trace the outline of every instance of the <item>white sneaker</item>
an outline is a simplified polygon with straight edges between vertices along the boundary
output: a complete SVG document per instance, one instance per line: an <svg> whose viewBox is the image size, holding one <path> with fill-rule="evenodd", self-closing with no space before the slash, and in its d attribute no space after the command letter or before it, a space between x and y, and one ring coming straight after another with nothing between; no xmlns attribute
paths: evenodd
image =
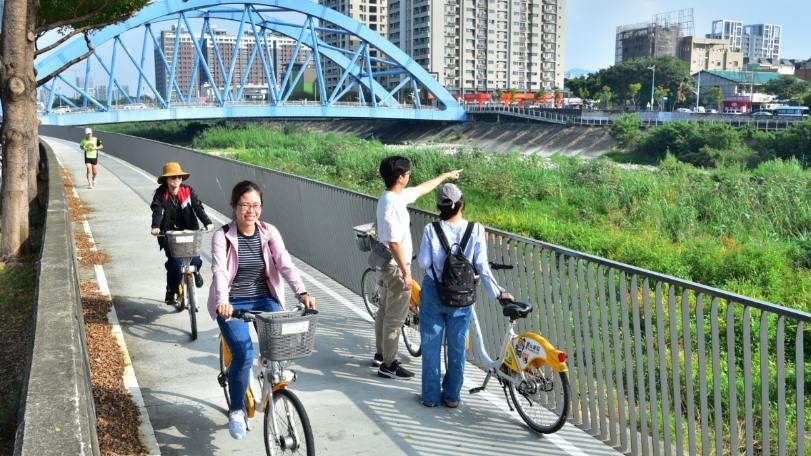
<svg viewBox="0 0 811 456"><path fill-rule="evenodd" d="M241 410L237 410L239 411L230 412L228 425L230 434L232 438L237 439L243 439L246 434L246 425L244 412Z"/></svg>

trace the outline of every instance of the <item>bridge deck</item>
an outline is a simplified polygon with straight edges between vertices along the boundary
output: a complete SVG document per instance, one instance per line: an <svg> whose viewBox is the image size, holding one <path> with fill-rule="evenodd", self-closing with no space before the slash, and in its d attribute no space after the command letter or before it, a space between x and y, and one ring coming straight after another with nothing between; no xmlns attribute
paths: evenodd
<svg viewBox="0 0 811 456"><path fill-rule="evenodd" d="M95 241L110 260L103 267L160 453L165 454L264 454L260 419L253 419L254 430L242 441L233 441L227 433L224 396L216 381L217 367L217 326L204 311L199 312L199 340L189 342L187 313L176 313L162 303L164 283L164 257L149 232L149 203L156 184L154 176L106 154L101 154L97 187L89 190L84 183L84 164L77 144L46 137L60 161L71 174L79 196L92 210L87 218ZM314 429L318 454L445 454L488 455L495 451L502 455L549 454L594 455L618 453L570 424L553 436L540 436L528 430L516 414L509 412L500 389L492 383L490 391L472 397L463 392L462 407L453 410L442 407L428 409L418 405L420 360L412 358L400 347L404 364L418 373L416 378L405 382L378 378L369 361L374 349L373 327L359 297L303 262L296 260L310 292L317 297L321 313L314 355L298 362L299 379L293 386L308 411ZM466 372L466 389L480 383L484 375L471 365ZM210 281L210 256L204 253L204 276ZM217 225L226 221L228 216L208 210ZM84 268L82 280L94 280L93 272ZM197 295L205 303L207 285ZM266 220L272 221L275 214L264 214Z"/></svg>

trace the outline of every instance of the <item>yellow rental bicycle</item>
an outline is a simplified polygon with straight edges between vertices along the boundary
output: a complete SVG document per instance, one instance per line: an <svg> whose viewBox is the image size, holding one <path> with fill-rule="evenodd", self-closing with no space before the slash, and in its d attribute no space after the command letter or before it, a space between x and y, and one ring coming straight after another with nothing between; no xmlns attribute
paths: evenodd
<svg viewBox="0 0 811 456"><path fill-rule="evenodd" d="M472 353L482 360L482 367L487 373L482 385L468 390L471 395L485 390L491 378L495 376L503 390L510 410L517 412L530 428L537 432L546 434L558 431L565 423L569 412L570 394L565 352L556 349L552 344L539 334L532 332L515 333L516 320L526 318L534 307L529 303L500 300L503 316L509 319L509 324L505 331L498 356L492 360L485 349L478 319L474 308L469 336L470 348ZM511 269L509 265L490 264L495 269Z"/></svg>

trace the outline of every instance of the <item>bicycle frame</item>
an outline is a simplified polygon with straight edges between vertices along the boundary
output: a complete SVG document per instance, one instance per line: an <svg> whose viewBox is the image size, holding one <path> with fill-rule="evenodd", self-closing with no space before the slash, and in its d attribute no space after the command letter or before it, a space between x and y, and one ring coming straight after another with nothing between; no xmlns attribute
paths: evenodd
<svg viewBox="0 0 811 456"><path fill-rule="evenodd" d="M566 357L565 353L556 349L544 337L532 332L515 333L515 322L511 321L504 335L498 357L494 359L490 358L485 347L481 334L481 330L475 308L472 310L471 339L471 351L482 359L484 366L479 366L488 372L481 387L477 388L478 391L485 389L494 372L501 381L517 384L521 381L525 370L533 367L538 368L547 364L554 370L558 372L569 372L565 363ZM533 348L530 352L534 354L525 361L520 361L515 352L512 341L520 338L534 342ZM509 368L508 373L499 368L503 365Z"/></svg>

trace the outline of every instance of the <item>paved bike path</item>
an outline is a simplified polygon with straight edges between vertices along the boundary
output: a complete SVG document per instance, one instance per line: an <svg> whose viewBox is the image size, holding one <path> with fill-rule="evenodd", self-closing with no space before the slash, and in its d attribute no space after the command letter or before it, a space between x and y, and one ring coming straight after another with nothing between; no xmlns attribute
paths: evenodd
<svg viewBox="0 0 811 456"><path fill-rule="evenodd" d="M152 170L144 171L102 152L96 188L86 188L82 156L76 144L45 137L62 164L70 172L81 200L92 209L87 218L99 250L108 255L108 262L103 266L138 382L161 453L165 455L265 454L260 413L252 422L253 429L243 441L232 440L228 434L223 393L216 381L218 371L217 326L204 309L198 314L198 341L190 342L188 312L177 313L162 302L165 279L164 256L149 232L151 195L157 185ZM614 450L569 424L553 436L541 436L527 429L516 413L509 412L501 390L494 381L487 392L470 397L464 390L460 408L423 408L419 403L419 359L411 358L401 345L401 361L418 376L410 380L380 379L369 363L374 347L373 329L360 297L296 258L309 292L317 298L320 315L314 355L297 361L298 380L292 387L305 406L313 426L318 454L331 455L427 454L436 455L524 455L529 453L582 455L619 454ZM203 254L206 285L198 291L198 299L205 304L210 280L210 256ZM465 389L480 384L484 376L477 368L468 366ZM216 226L231 218L207 208ZM272 222L275 214L264 214L263 219ZM204 245L210 246L210 235L205 236ZM188 182L194 186L194 175Z"/></svg>

